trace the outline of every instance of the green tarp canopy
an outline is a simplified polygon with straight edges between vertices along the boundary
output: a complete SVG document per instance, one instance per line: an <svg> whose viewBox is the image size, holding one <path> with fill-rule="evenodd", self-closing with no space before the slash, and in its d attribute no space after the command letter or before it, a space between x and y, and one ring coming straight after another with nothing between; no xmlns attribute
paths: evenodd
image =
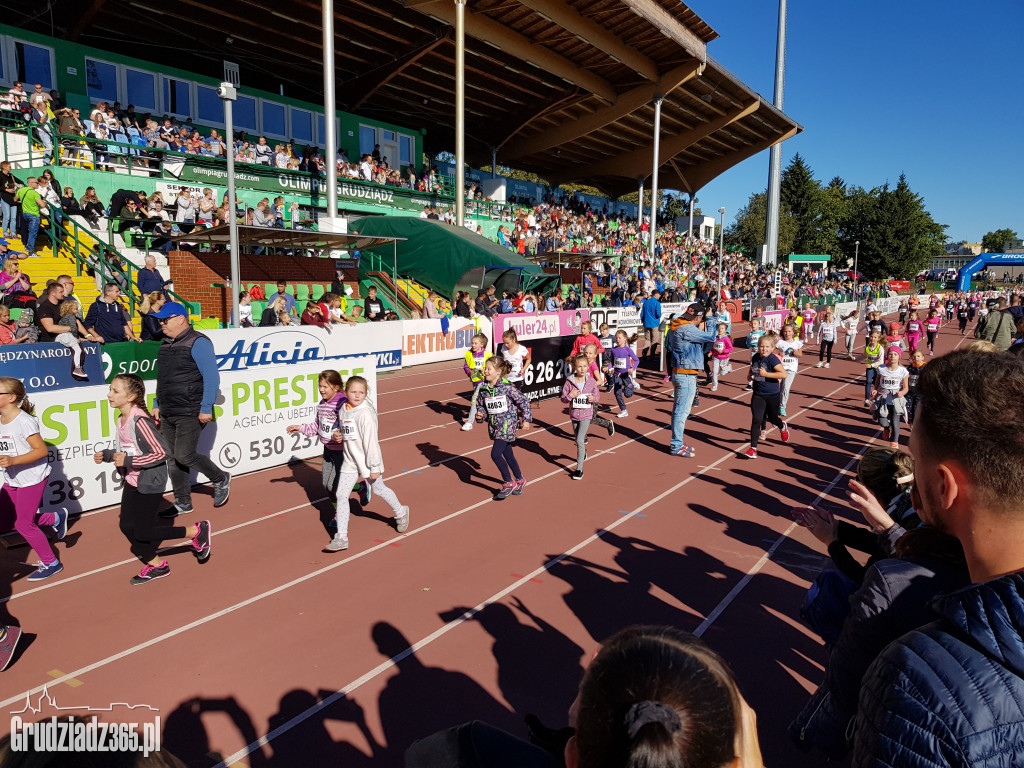
<svg viewBox="0 0 1024 768"><path fill-rule="evenodd" d="M478 284L480 274L522 274L522 290L547 293L560 287L560 277L546 273L536 264L465 228L453 226L437 220L396 216L364 217L350 225L350 233L375 237L406 238L397 243L397 272L399 276L410 278L444 296L454 298L456 290L466 290L467 285ZM393 250L390 245L374 251L385 265L390 265ZM366 258L361 263L361 270L365 268Z"/></svg>

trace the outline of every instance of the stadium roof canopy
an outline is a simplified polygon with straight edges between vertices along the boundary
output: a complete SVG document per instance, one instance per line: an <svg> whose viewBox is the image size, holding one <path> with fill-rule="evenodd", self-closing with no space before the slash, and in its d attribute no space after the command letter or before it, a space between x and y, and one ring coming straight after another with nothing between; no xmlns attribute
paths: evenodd
<svg viewBox="0 0 1024 768"><path fill-rule="evenodd" d="M707 45L719 35L685 5L675 0L468 0L466 15L466 144L469 163L489 165L493 146L500 164L534 172L554 184L572 181L593 185L614 196L635 190L638 176L649 176L652 164L654 96L663 93L660 187L694 191L739 162L803 129L707 55ZM184 0L157 4L128 0L53 0L53 13L8 22L38 30L220 78L224 58L241 64L241 87L256 85L314 102L322 99L321 3L299 0L284 4L262 0ZM337 102L340 109L422 130L431 152L454 148L454 0L335 0Z"/></svg>

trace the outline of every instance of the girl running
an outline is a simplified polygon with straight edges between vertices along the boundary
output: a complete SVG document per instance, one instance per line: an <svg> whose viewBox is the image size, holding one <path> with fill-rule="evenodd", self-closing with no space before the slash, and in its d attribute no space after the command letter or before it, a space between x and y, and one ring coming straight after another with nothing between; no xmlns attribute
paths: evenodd
<svg viewBox="0 0 1024 768"><path fill-rule="evenodd" d="M478 414L478 397L483 385L483 369L486 361L494 355L487 349L488 341L486 334L478 333L471 338L471 349L465 353L464 371L472 383L474 388L471 398L470 410L466 421L462 427L462 431L471 431L474 425L474 420L483 421L482 414Z"/></svg>
<svg viewBox="0 0 1024 768"><path fill-rule="evenodd" d="M123 480L119 527L129 543L131 552L143 563L142 570L128 582L138 586L169 575L170 568L166 560L157 555L161 541L188 538L195 556L200 563L206 562L210 557L212 533L208 520L186 526L157 527L159 509L167 482L168 446L146 406L145 382L135 374L119 374L111 380L107 397L110 406L121 412L117 421L117 448L103 450L93 455L96 463L113 462Z"/></svg>
<svg viewBox="0 0 1024 768"><path fill-rule="evenodd" d="M825 311L824 317L818 328L817 340L819 347L819 361L815 367L820 367L830 368L833 346L838 333L839 324L836 321L833 307L827 307Z"/></svg>
<svg viewBox="0 0 1024 768"><path fill-rule="evenodd" d="M917 387L918 378L925 363L925 358L922 351L919 349L913 352L911 356L911 364L907 367L908 373L908 390L905 398L907 405L906 414L908 425L913 425L915 412L919 398Z"/></svg>
<svg viewBox="0 0 1024 768"><path fill-rule="evenodd" d="M899 321L902 325L907 319L908 311L909 308L906 299L901 300L898 310L899 312Z"/></svg>
<svg viewBox="0 0 1024 768"><path fill-rule="evenodd" d="M605 385L605 378L601 370L599 353L599 349L596 344L590 343L585 346L583 353L588 361L588 373L595 381L599 387ZM592 420L595 425L603 427L607 430L610 438L614 433L614 425L610 420L600 416L596 412ZM637 389L635 379L631 379L632 386ZM624 415L620 411L619 418Z"/></svg>
<svg viewBox="0 0 1024 768"><path fill-rule="evenodd" d="M332 442L343 442L343 458L337 474L336 498L338 502L336 516L337 530L334 536L324 549L329 552L337 552L349 548L348 529L350 512L347 500L355 485L361 478L368 479L372 494L384 500L393 509L397 533L403 533L408 529L410 517L408 506L402 506L393 491L385 485L382 477L385 469L378 439L377 413L368 399L368 383L362 376L350 376L345 383L345 402L337 413L338 427L331 434Z"/></svg>
<svg viewBox="0 0 1024 768"><path fill-rule="evenodd" d="M780 417L781 382L787 378L788 374L781 359L775 352L777 337L773 334L765 334L760 338L748 374L753 390L751 402L751 445L745 455L751 459L756 459L759 438L763 437L766 423L770 422L779 428L783 442L788 442L790 437L788 426Z"/></svg>
<svg viewBox="0 0 1024 768"><path fill-rule="evenodd" d="M729 360L734 347L728 333L728 326L724 323L719 323L717 327L717 336L712 345L712 381L711 392L717 391L719 374L725 375L732 370Z"/></svg>
<svg viewBox="0 0 1024 768"><path fill-rule="evenodd" d="M961 336L965 336L966 329L970 313L969 307L967 302L965 299L961 299L957 306L956 311L959 329Z"/></svg>
<svg viewBox="0 0 1024 768"><path fill-rule="evenodd" d="M610 329L607 323L602 323L599 328L598 340L600 344L600 352L603 364L605 368L611 365L611 356L610 351L615 345L615 337L610 333ZM607 392L611 392L613 385L613 381L609 378L605 390ZM570 356L570 365L575 358Z"/></svg>
<svg viewBox="0 0 1024 768"><path fill-rule="evenodd" d="M513 445L516 439L516 432L521 419L523 429L528 431L532 418L530 403L520 390L504 378L510 374L511 368L506 359L493 357L486 362L484 370L485 386L482 392L487 416L490 436L494 443L491 452L491 458L501 473L503 484L493 498L500 501L511 495L521 495L526 483L513 452Z"/></svg>
<svg viewBox="0 0 1024 768"><path fill-rule="evenodd" d="M513 328L505 331L502 335L503 343L499 348L502 357L509 365L509 370L506 380L522 393L524 385L524 371L530 364L532 359L530 350L518 342L517 335Z"/></svg>
<svg viewBox="0 0 1024 768"><path fill-rule="evenodd" d="M802 338L805 343L810 343L812 337L814 326L814 322L817 318L817 314L810 302L807 302L801 315L802 323Z"/></svg>
<svg viewBox="0 0 1024 768"><path fill-rule="evenodd" d="M629 339L625 331L618 330L615 337L616 345L610 352L611 359L607 368L609 381L615 393L616 400L620 408L620 412L616 417L623 418L629 415L625 400L632 397L634 390L632 377L633 371L639 363L639 359L629 345Z"/></svg>
<svg viewBox="0 0 1024 768"><path fill-rule="evenodd" d="M936 336L941 324L941 320L938 309L936 308L929 311L929 315L925 323L925 328L927 335L927 342L929 351L929 355L934 355L934 348Z"/></svg>
<svg viewBox="0 0 1024 768"><path fill-rule="evenodd" d="M588 373L589 361L585 355L577 355L573 361L573 372L567 377L562 389L561 402L571 404L570 417L573 426L577 450L577 468L570 477L575 480L582 480L584 475L583 467L586 456L585 442L588 429L595 413L599 398L599 389L597 383Z"/></svg>
<svg viewBox="0 0 1024 768"><path fill-rule="evenodd" d="M779 415L785 417L789 397L793 381L797 375L803 342L797 338L796 328L788 323L782 327L782 337L776 341L776 347L781 356L784 369L787 375L781 386L781 393Z"/></svg>
<svg viewBox="0 0 1024 768"><path fill-rule="evenodd" d="M900 363L901 350L897 347L890 347L886 353L887 365L879 369L875 381L874 401L879 425L883 427L883 440L890 441L890 448L899 449L900 424L901 412L905 415L906 401L897 402L908 393L909 383L909 372Z"/></svg>
<svg viewBox="0 0 1024 768"><path fill-rule="evenodd" d="M758 341L765 333L762 327L762 322L760 318L755 317L750 320L751 327L746 338L746 348L750 351L751 361L758 353ZM750 391L754 387L748 375L748 381L747 385L743 391ZM668 376L665 381L669 381Z"/></svg>
<svg viewBox="0 0 1024 768"><path fill-rule="evenodd" d="M918 347L923 329L923 324L919 321L917 309L910 312L906 325L906 338L908 347L908 351L912 354Z"/></svg>
<svg viewBox="0 0 1024 768"><path fill-rule="evenodd" d="M873 386L878 369L882 365L884 356L884 352L881 341L881 333L876 330L871 332L865 348L865 364L866 368L865 391L865 407L871 406L871 395Z"/></svg>
<svg viewBox="0 0 1024 768"><path fill-rule="evenodd" d="M60 541L66 535L68 524L68 511L64 509L56 513L37 514L50 470L47 448L43 441L32 403L27 399L24 385L18 378L0 376L0 489L0 524L3 530L10 530L12 526L21 534L40 560L38 567L27 577L27 581L40 581L58 573L64 569L40 527L44 525L53 527Z"/></svg>
<svg viewBox="0 0 1024 768"><path fill-rule="evenodd" d="M318 388L322 398L316 409L316 421L308 424L286 426L286 433L301 433L311 437L316 436L324 446L324 453L322 461L322 476L323 486L335 500L332 502L336 510L340 503L337 494L339 479L344 458L344 441L333 436L340 427L340 412L346 402L341 375L335 370L329 369L321 372L318 381ZM358 482L355 487L358 491L361 506L366 508L372 496L368 482ZM330 526L332 529L337 523L333 519ZM344 501L347 505L347 494Z"/></svg>
<svg viewBox="0 0 1024 768"><path fill-rule="evenodd" d="M578 355L582 354L587 344L593 343L602 349L601 340L593 334L593 324L589 321L583 321L580 326L580 333L576 338L574 342L573 349L569 357L570 360L574 360Z"/></svg>
<svg viewBox="0 0 1024 768"><path fill-rule="evenodd" d="M880 335L884 337L886 333L886 327L884 323L881 319L881 313L877 311L868 312L868 319L865 330L868 335L875 330L879 331Z"/></svg>
<svg viewBox="0 0 1024 768"><path fill-rule="evenodd" d="M845 329L846 357L852 361L856 361L856 357L854 351L859 324L858 314L856 309L855 309L842 319L842 324Z"/></svg>

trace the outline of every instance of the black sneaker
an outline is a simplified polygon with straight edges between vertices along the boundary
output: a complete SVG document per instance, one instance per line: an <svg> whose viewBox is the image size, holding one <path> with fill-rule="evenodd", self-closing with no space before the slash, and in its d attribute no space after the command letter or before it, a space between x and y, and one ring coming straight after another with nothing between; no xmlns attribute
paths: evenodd
<svg viewBox="0 0 1024 768"><path fill-rule="evenodd" d="M142 585L154 580L168 576L171 571L165 559L159 566L145 565L139 574L130 579L130 585Z"/></svg>
<svg viewBox="0 0 1024 768"><path fill-rule="evenodd" d="M613 437L615 433L615 428L614 423L608 420L606 426L609 438Z"/></svg>
<svg viewBox="0 0 1024 768"><path fill-rule="evenodd" d="M177 500L173 502L172 506L160 512L159 517L166 519L172 519L181 514L188 514L193 512L193 508L191 501L185 502Z"/></svg>
<svg viewBox="0 0 1024 768"><path fill-rule="evenodd" d="M580 480L584 478L584 473L582 469L578 469L572 473L571 478L574 480Z"/></svg>
<svg viewBox="0 0 1024 768"><path fill-rule="evenodd" d="M221 481L213 484L214 496L214 507L220 507L227 503L230 493L230 489L231 477L229 473L224 472L225 478Z"/></svg>
<svg viewBox="0 0 1024 768"><path fill-rule="evenodd" d="M192 545L193 551L198 561L203 564L210 558L211 550L212 532L210 522L206 520L198 522L198 530L196 534L192 539Z"/></svg>

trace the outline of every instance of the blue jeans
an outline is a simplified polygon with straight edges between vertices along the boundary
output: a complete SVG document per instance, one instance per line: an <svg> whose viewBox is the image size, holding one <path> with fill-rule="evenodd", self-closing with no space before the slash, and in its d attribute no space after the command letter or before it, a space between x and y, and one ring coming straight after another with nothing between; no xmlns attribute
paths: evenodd
<svg viewBox="0 0 1024 768"><path fill-rule="evenodd" d="M30 253L34 252L37 238L41 223L41 217L33 215L23 212L22 215L27 227L27 238L25 244L26 249Z"/></svg>
<svg viewBox="0 0 1024 768"><path fill-rule="evenodd" d="M872 388L877 372L877 368L871 367L866 368L865 391L865 400L869 400L871 397Z"/></svg>
<svg viewBox="0 0 1024 768"><path fill-rule="evenodd" d="M672 435L670 445L670 451L675 452L681 449L684 444L684 433L686 421L691 411L694 397L697 390L697 375L673 373L672 378L674 389L674 402L672 414Z"/></svg>
<svg viewBox="0 0 1024 768"><path fill-rule="evenodd" d="M15 233L16 225L15 217L18 209L16 205L9 204L5 201L0 200L0 208L2 208L2 231L4 237L13 237Z"/></svg>

